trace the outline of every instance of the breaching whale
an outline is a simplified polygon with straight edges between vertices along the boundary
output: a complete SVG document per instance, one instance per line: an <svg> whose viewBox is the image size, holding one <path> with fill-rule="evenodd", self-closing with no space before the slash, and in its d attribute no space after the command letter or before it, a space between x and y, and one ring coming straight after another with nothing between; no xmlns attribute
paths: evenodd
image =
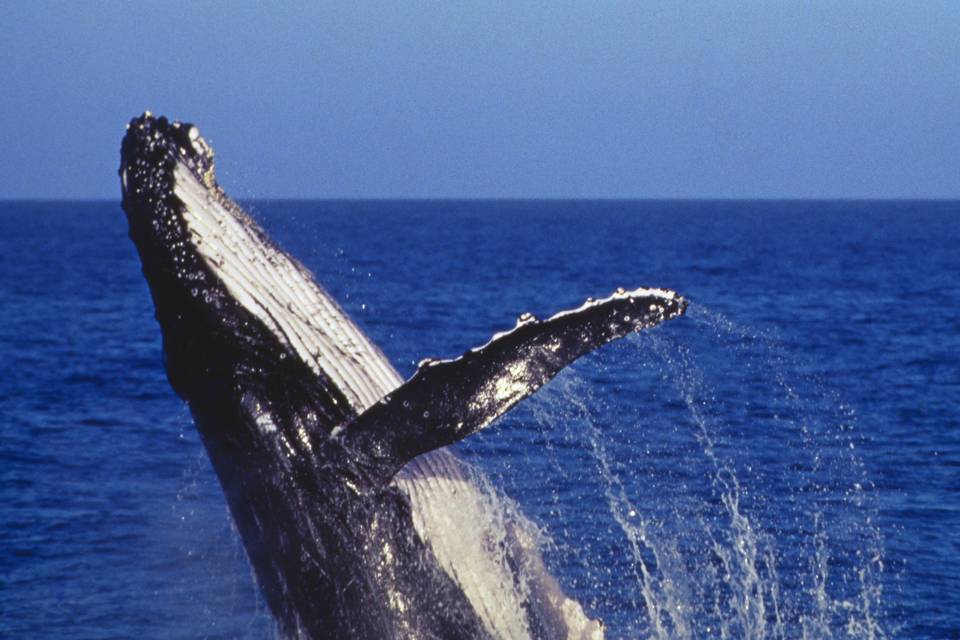
<svg viewBox="0 0 960 640"><path fill-rule="evenodd" d="M672 291L656 289L623 290L541 321L527 315L484 345L447 360L425 360L409 380L403 381L380 350L359 329L302 265L278 248L216 183L212 150L194 126L147 114L130 121L121 149L122 202L162 329L164 362L171 386L189 405L264 596L283 636L301 638L601 638L603 627L565 594L545 567L537 546L536 528L485 485L481 476L445 447L485 427L580 356L612 340L683 314L687 303Z"/></svg>

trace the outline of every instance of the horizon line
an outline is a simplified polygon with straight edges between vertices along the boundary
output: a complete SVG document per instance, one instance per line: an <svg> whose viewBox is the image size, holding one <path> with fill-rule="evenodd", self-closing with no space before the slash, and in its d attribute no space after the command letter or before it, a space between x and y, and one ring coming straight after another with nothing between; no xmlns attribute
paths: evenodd
<svg viewBox="0 0 960 640"><path fill-rule="evenodd" d="M570 197L558 196L410 196L393 197L385 196L360 197L354 196L328 196L306 197L270 196L247 198L232 198L238 202L420 202L426 203L459 202L665 202L862 202L941 202L945 203L960 202L960 195L954 196L913 197L905 196L884 197L872 196L786 196L778 197L722 196L718 197L704 196L689 197L683 196L658 197L654 196L574 196ZM17 203L64 203L71 202L94 203L121 203L122 197L0 197L0 204Z"/></svg>

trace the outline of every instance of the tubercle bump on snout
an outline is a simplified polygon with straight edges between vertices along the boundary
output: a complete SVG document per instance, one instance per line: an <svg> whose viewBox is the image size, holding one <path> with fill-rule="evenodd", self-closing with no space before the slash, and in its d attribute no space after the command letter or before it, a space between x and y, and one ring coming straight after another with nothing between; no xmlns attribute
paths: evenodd
<svg viewBox="0 0 960 640"><path fill-rule="evenodd" d="M125 198L141 196L154 199L167 195L172 189L174 167L179 164L189 170L209 188L216 187L214 168L214 153L194 124L177 121L170 122L166 117L156 117L149 111L145 111L142 115L134 118L128 123L122 145L120 173Z"/></svg>

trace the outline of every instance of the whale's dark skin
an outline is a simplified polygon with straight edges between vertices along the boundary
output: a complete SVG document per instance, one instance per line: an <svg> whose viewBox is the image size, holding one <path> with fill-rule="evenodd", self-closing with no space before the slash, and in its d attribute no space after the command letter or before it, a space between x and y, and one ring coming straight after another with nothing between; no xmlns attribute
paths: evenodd
<svg viewBox="0 0 960 640"><path fill-rule="evenodd" d="M121 148L123 205L150 289L163 336L164 361L171 385L190 407L267 602L284 636L316 638L487 638L492 636L460 586L440 567L430 546L413 527L410 500L393 482L396 473L416 456L457 441L485 426L542 385L573 360L611 340L682 314L687 303L668 291L623 292L545 321L530 320L457 359L424 364L408 382L362 411L324 369L308 362L274 309L239 294L241 289L203 248L187 213L194 206L176 180L202 186L207 199L229 213L258 244L293 264L312 283L306 271L272 244L259 227L217 186L213 174L213 154L194 127L145 114L130 123ZM532 635L544 635L545 625L531 624Z"/></svg>

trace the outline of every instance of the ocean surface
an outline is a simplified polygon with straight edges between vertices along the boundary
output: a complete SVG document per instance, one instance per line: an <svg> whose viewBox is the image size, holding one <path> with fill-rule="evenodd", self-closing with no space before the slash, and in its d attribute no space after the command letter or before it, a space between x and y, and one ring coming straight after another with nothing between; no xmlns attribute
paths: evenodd
<svg viewBox="0 0 960 640"><path fill-rule="evenodd" d="M543 317L622 287L672 287L693 301L686 317L592 353L487 430L457 446L542 528L547 561L566 589L606 623L609 638L959 638L960 619L960 202L504 201L429 202L261 201L246 204L282 246L302 260L407 376L422 357L453 357L513 325L523 311ZM271 638L275 633L189 413L167 384L150 296L118 202L0 202L0 638Z"/></svg>

